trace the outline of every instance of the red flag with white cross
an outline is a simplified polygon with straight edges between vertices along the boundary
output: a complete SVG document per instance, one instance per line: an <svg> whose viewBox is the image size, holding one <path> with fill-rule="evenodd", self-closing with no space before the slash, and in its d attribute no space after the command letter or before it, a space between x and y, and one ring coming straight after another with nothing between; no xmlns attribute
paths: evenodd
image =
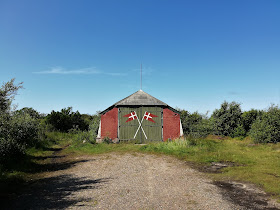
<svg viewBox="0 0 280 210"><path fill-rule="evenodd" d="M135 112L132 112L128 114L123 116L124 117L128 117L128 120L125 122L133 121L131 120L137 119L137 116Z"/></svg>
<svg viewBox="0 0 280 210"><path fill-rule="evenodd" d="M145 112L144 116L144 120L145 119L154 123L156 122L151 118L155 117L159 117L155 115L148 112Z"/></svg>

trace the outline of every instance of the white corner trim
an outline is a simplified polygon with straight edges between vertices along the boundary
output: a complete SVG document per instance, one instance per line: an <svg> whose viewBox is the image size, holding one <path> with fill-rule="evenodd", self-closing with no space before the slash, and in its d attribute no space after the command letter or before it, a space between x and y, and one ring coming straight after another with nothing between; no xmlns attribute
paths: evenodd
<svg viewBox="0 0 280 210"><path fill-rule="evenodd" d="M185 135L183 134L183 130L181 120L180 118L180 136L181 136Z"/></svg>
<svg viewBox="0 0 280 210"><path fill-rule="evenodd" d="M98 133L97 138L101 138L101 119L100 121L98 131Z"/></svg>

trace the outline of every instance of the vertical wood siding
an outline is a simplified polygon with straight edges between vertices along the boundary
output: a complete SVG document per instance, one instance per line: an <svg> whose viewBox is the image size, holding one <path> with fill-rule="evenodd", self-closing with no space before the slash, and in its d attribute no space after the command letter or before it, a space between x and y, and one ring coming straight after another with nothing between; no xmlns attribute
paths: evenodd
<svg viewBox="0 0 280 210"><path fill-rule="evenodd" d="M119 109L119 139L122 141L134 141L140 143L148 142L153 141L162 141L162 108L158 107L136 107L134 108L122 107L120 108ZM144 120L143 119L142 126L143 128L147 137L147 140L141 128L139 130L134 140L134 136L139 126L139 123L137 119L127 122L125 121L129 118L123 116L132 112L136 112L140 122L141 122L143 116L146 111L159 117L155 117L152 119L156 122L154 123L150 121Z"/></svg>

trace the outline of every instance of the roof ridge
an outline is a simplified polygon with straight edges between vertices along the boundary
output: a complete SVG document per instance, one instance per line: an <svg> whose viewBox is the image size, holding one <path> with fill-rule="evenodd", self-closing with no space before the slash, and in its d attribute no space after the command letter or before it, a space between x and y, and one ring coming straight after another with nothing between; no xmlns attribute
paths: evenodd
<svg viewBox="0 0 280 210"><path fill-rule="evenodd" d="M126 106L159 106L168 107L175 110L175 109L171 107L167 104L151 95L140 89L140 90L137 91L121 100L115 103L111 106L109 107L105 110L100 113L104 113L108 110L112 109L113 107Z"/></svg>
<svg viewBox="0 0 280 210"><path fill-rule="evenodd" d="M168 106L167 104L154 97L147 93L142 90L138 90L138 91L132 94L125 98L114 104L115 106L122 105L155 105Z"/></svg>
<svg viewBox="0 0 280 210"><path fill-rule="evenodd" d="M167 106L169 106L169 105L160 100L149 94L142 90L139 90L151 97L159 101ZM138 91L137 90L137 92L138 92Z"/></svg>
<svg viewBox="0 0 280 210"><path fill-rule="evenodd" d="M133 95L140 91L142 89L139 90L128 96L113 104L113 106L123 101ZM143 90L143 92L144 92L144 91Z"/></svg>

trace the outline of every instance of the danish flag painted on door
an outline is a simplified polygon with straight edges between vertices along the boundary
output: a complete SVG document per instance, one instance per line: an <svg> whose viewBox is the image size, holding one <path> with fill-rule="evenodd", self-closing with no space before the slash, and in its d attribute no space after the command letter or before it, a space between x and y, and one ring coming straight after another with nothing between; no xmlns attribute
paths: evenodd
<svg viewBox="0 0 280 210"><path fill-rule="evenodd" d="M123 116L124 117L128 117L128 120L125 122L133 121L131 120L137 119L137 116L135 112L132 112L128 114Z"/></svg>
<svg viewBox="0 0 280 210"><path fill-rule="evenodd" d="M144 116L144 120L145 119L154 123L156 122L151 118L155 117L159 117L155 115L148 112L145 112Z"/></svg>
<svg viewBox="0 0 280 210"><path fill-rule="evenodd" d="M156 115L152 114L149 112L145 111L145 112L141 120L141 123L139 120L136 112L134 111L132 111L132 112L123 116L124 117L128 117L128 118L125 123L132 121L136 119L137 119L137 120L139 124L139 125L134 135L133 139L135 139L140 128L141 128L142 131L146 139L147 139L147 136L145 131L142 125L144 119L151 122L156 123L152 118L155 117L159 117Z"/></svg>
<svg viewBox="0 0 280 210"><path fill-rule="evenodd" d="M116 140L123 141L132 141L138 143L142 143L154 141L165 141L169 139L176 139L183 135L182 125L180 119L180 112L171 107L167 104L163 102L143 91L139 90L131 95L117 102L103 111L101 113L101 120L98 132L98 140L102 141L106 137Z"/></svg>

